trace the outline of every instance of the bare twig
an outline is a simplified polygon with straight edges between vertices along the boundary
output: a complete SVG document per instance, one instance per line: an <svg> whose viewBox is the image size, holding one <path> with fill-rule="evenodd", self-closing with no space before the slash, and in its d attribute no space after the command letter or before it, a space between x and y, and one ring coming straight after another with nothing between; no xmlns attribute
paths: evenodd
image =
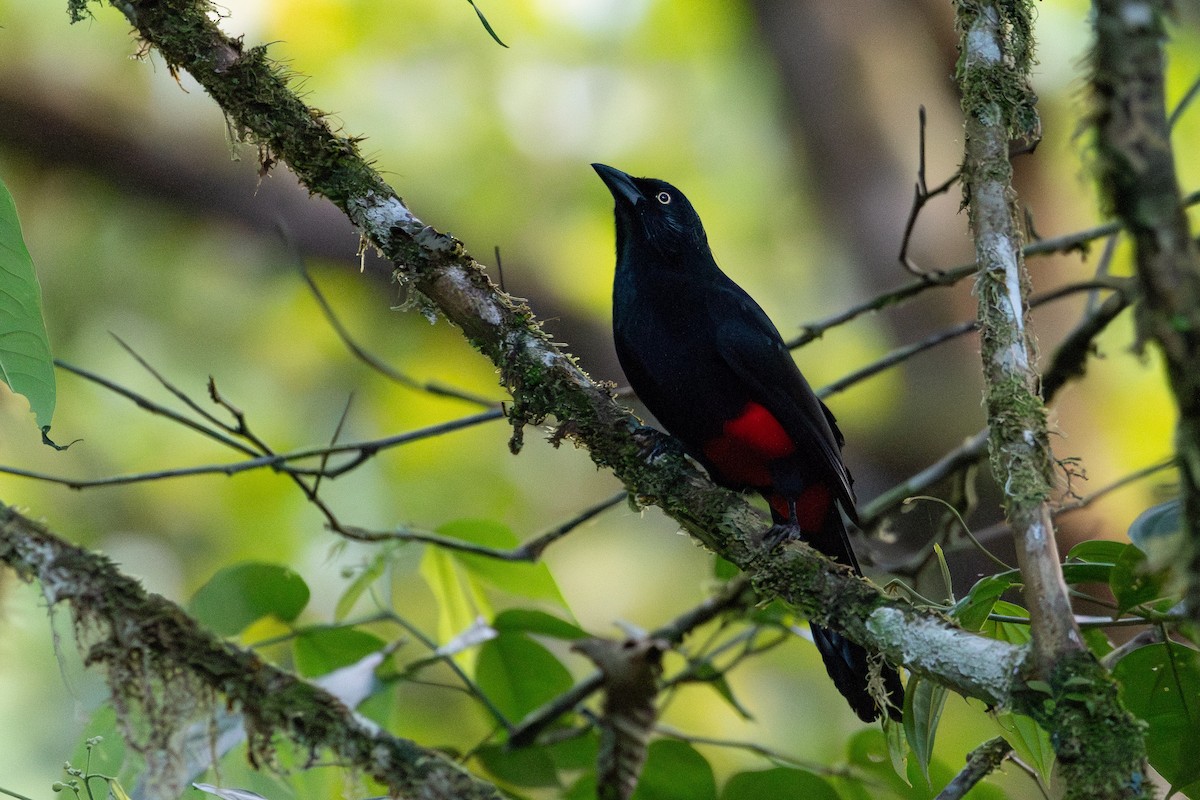
<svg viewBox="0 0 1200 800"><path fill-rule="evenodd" d="M343 343L352 354L369 367L394 382L409 388L431 394L460 400L487 408L498 408L500 403L473 394L457 388L444 385L437 382L422 382L396 369L365 349L352 337L307 269L301 264L300 273L329 323Z"/></svg>
<svg viewBox="0 0 1200 800"><path fill-rule="evenodd" d="M926 181L926 110L923 104L919 109L919 151L918 178L915 185L913 202L903 235L901 249L898 257L901 264L911 273L921 278L928 274L909 259L908 250L915 225L920 212L931 199L945 193L957 182L961 175L961 169L933 190L928 189Z"/></svg>
<svg viewBox="0 0 1200 800"><path fill-rule="evenodd" d="M494 548L455 538L432 533L407 529L379 532L375 532L347 525L343 532L348 536L357 540L374 542L385 541L411 541L435 545L443 549L473 554L510 562L536 562L548 546L605 511L628 499L628 492L621 491L602 501L587 508L545 533L539 535L515 548L507 549Z"/></svg>

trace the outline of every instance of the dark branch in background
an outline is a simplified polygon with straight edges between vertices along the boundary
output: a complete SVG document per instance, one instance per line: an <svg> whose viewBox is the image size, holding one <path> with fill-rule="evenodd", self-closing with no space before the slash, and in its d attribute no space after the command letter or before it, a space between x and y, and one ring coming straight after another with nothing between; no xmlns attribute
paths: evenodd
<svg viewBox="0 0 1200 800"><path fill-rule="evenodd" d="M1189 564L1185 603L1194 619L1200 620L1200 258L1191 234L1178 186L1165 103L1164 78L1165 0L1099 0L1095 5L1096 43L1093 69L1099 177L1105 198L1129 232L1135 245L1136 273L1144 299L1138 317L1140 335L1155 342L1163 354L1167 375L1180 413L1174 442L1180 471L1187 549L1179 559Z"/></svg>
<svg viewBox="0 0 1200 800"><path fill-rule="evenodd" d="M114 682L114 700L119 710L139 710L149 717L149 724L173 735L183 729L178 716L183 695L224 696L247 717L251 760L270 763L272 734L283 733L301 750L326 751L383 784L393 796L417 796L449 800L500 799L499 791L474 777L440 753L390 735L360 721L343 704L324 691L206 632L180 608L156 595L148 594L136 581L121 574L108 559L70 544L0 503L0 558L26 580L39 579L49 604L68 603L88 665L102 665ZM162 796L178 796L183 787L170 785L170 772L157 776ZM189 705L187 710L203 716L207 710ZM130 744L136 748L139 738L130 736Z"/></svg>

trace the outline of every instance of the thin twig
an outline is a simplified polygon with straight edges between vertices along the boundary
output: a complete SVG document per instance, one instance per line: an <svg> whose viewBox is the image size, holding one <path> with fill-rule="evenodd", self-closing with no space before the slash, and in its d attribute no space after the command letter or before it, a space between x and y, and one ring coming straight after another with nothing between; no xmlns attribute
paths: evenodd
<svg viewBox="0 0 1200 800"><path fill-rule="evenodd" d="M547 532L539 535L515 548L508 549L494 548L467 541L430 532L405 529L377 532L348 525L343 532L356 540L368 542L393 541L409 541L435 545L442 549L482 556L508 562L536 562L548 546L590 520L627 499L629 493L622 491L589 507Z"/></svg>
<svg viewBox="0 0 1200 800"><path fill-rule="evenodd" d="M412 389L435 395L457 399L487 408L497 408L499 403L462 390L435 382L422 382L396 369L365 349L352 337L307 269L301 264L299 271L330 325L343 343L354 356L373 370L394 382Z"/></svg>
<svg viewBox="0 0 1200 800"><path fill-rule="evenodd" d="M925 108L922 104L919 108L919 150L918 179L915 185L913 202L903 235L901 249L898 257L901 264L912 274L922 278L931 274L914 264L907 254L915 224L922 209L933 198L947 192L961 177L961 167L953 175L933 190L929 190L926 181L926 127L927 117ZM936 279L937 273L932 275Z"/></svg>

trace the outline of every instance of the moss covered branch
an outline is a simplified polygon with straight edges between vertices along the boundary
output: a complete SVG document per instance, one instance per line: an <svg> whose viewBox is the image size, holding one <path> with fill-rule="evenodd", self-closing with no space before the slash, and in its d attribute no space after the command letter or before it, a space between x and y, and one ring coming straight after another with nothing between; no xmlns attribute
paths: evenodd
<svg viewBox="0 0 1200 800"><path fill-rule="evenodd" d="M0 503L0 559L26 580L38 579L49 604L68 604L86 664L105 670L127 741L145 757L150 796L180 796L179 738L188 721L204 719L221 701L237 708L246 720L251 759L259 763L273 763L273 737L283 734L299 749L333 756L379 781L392 796L474 800L500 800L497 789L474 777L444 755L383 732L366 723L327 692L261 660L257 655L222 641L198 626L179 606L146 591L103 556L72 545L8 507ZM131 716L136 713L145 724L133 727Z"/></svg>
<svg viewBox="0 0 1200 800"><path fill-rule="evenodd" d="M1138 316L1141 337L1153 341L1163 353L1168 379L1180 412L1175 441L1189 546L1178 561L1190 565L1186 600L1191 617L1200 622L1200 259L1191 236L1176 174L1164 93L1164 18L1168 4L1163 0L1098 0L1096 7L1096 39L1093 80L1099 175L1105 199L1134 239L1137 277L1144 296Z"/></svg>
<svg viewBox="0 0 1200 800"><path fill-rule="evenodd" d="M1029 278L1024 266L1019 211L1011 180L1010 142L1033 143L1039 135L1034 95L1028 81L1033 58L1032 3L1028 0L959 0L955 14L961 38L958 73L965 123L964 191L976 247L979 316L992 474L1005 495L1005 512L1014 535L1033 638L1034 667L1050 690L1033 716L1050 732L1063 772L1067 798L1136 798L1148 791L1145 775L1145 745L1138 723L1118 704L1115 685L1085 649L1075 621L1062 575L1049 504L1054 466L1039 383L1034 337L1028 325Z"/></svg>

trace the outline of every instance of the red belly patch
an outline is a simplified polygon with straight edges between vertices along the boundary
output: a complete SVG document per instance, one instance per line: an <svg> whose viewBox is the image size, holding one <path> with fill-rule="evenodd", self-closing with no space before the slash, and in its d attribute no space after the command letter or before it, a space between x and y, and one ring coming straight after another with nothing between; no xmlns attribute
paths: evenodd
<svg viewBox="0 0 1200 800"><path fill-rule="evenodd" d="M770 462L795 453L795 445L777 419L764 406L749 401L740 414L723 425L722 434L708 441L703 448L704 455L727 482L753 487L765 487L771 485Z"/></svg>

